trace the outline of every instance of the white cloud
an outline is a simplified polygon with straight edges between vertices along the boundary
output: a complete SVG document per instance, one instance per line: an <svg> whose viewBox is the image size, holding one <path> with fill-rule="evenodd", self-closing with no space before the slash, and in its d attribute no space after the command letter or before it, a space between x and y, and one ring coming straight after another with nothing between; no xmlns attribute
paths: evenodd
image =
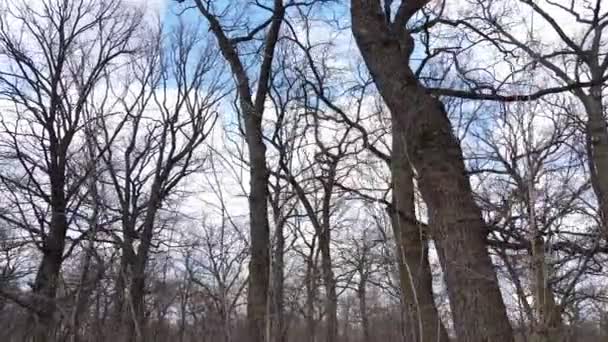
<svg viewBox="0 0 608 342"><path fill-rule="evenodd" d="M165 11L168 5L167 0L122 0L126 3L129 3L139 7L146 11L146 15L162 18Z"/></svg>

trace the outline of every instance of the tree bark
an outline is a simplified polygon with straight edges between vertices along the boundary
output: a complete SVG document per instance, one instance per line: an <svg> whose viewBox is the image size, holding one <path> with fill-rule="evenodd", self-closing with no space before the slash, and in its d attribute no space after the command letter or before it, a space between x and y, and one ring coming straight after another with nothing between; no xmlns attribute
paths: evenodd
<svg viewBox="0 0 608 342"><path fill-rule="evenodd" d="M449 339L446 329L440 319L434 300L432 284L432 274L428 258L428 247L427 234L416 222L414 196L413 173L405 149L405 138L398 124L394 122L392 128L393 141L392 146L391 164L393 195L393 206L390 211L391 220L397 245L397 253L398 267L402 297L407 317L408 331L412 337L407 341L448 341Z"/></svg>
<svg viewBox="0 0 608 342"><path fill-rule="evenodd" d="M62 163L60 165L56 165L51 175L51 206L52 212L48 235L43 239L43 254L41 263L37 272L33 288L33 302L38 311L36 322L33 333L35 342L49 342L54 340L55 333L54 318L56 307L55 299L58 286L58 280L63 259L63 254L65 246L65 241L68 225L66 217L65 181Z"/></svg>
<svg viewBox="0 0 608 342"><path fill-rule="evenodd" d="M268 172L266 162L266 147L263 141L262 126L262 113L253 110L249 103L240 102L245 114L246 139L249 153L250 177L249 211L250 227L250 249L251 257L249 265L249 287L247 301L247 312L250 334L253 342L265 342L267 311L267 298L269 286L269 266L270 260L269 253L270 237L269 239L268 206L267 201L269 196L268 187Z"/></svg>
<svg viewBox="0 0 608 342"><path fill-rule="evenodd" d="M417 171L420 189L429 210L433 236L445 260L444 270L454 321L454 326L459 340L470 342L512 342L514 338L491 259L486 247L487 228L482 219L480 209L475 203L463 160L459 142L453 133L451 125L441 102L430 95L418 81L408 64L414 43L410 33L405 30L405 22L402 26L388 25L378 1L351 0L352 28L356 41L378 89L396 121L404 129L408 157Z"/></svg>
<svg viewBox="0 0 608 342"><path fill-rule="evenodd" d="M591 87L590 95L580 95L582 101L588 116L586 124L587 146L588 161L591 177L591 183L598 202L598 206L600 217L600 221L603 226L604 233L608 238L608 128L604 114L602 101L601 86Z"/></svg>

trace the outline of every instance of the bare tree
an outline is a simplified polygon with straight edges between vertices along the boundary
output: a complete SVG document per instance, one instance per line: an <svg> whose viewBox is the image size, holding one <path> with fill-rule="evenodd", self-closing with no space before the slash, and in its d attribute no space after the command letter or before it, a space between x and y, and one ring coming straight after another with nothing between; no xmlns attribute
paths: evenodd
<svg viewBox="0 0 608 342"><path fill-rule="evenodd" d="M510 56L509 65L514 72L507 75L506 79L497 81L506 89L527 87L535 90L527 94L497 95L500 86L490 86L483 82L467 75L466 68L456 56L455 61L459 66L459 76L468 84L486 85L477 89L493 89L491 93L480 94L476 91L435 89L437 93L454 96L502 101L531 101L551 93L568 92L578 100L586 117L575 116L581 121L583 134L586 138L586 148L588 159L588 171L597 200L600 219L605 231L608 208L608 180L604 175L608 174L608 133L603 97L607 78L608 60L603 42L608 24L608 16L600 1L591 2L579 1L543 1L518 0L509 2L511 6L499 6L493 1L480 1L463 19L444 18L437 21L452 26L462 28L470 40L489 43L500 52ZM526 75L530 72L543 78L532 82L517 78L522 73ZM525 35L518 32L515 27L522 27L522 20L525 25ZM570 21L573 25L562 25Z"/></svg>
<svg viewBox="0 0 608 342"><path fill-rule="evenodd" d="M269 288L269 268L270 263L269 250L270 242L268 216L268 172L266 162L266 148L263 139L262 121L272 68L275 47L279 38L280 29L285 13L285 6L282 0L276 0L270 10L270 18L240 36L231 37L225 26L230 25L238 27L239 23L221 23L222 14L227 8L221 9L209 1L201 0L194 0L197 8L206 20L217 41L220 51L229 65L235 80L240 111L244 124L244 129L249 155L250 181L249 203L250 217L250 244L251 252L248 297L248 313L252 341L261 342L266 339L267 299ZM258 39L259 34L264 33L262 52L262 58L257 74L258 80L254 95L254 86L250 81L244 61L237 50L238 46Z"/></svg>
<svg viewBox="0 0 608 342"><path fill-rule="evenodd" d="M430 223L445 273L454 320L455 329L459 339L475 341L491 340L496 341L513 341L513 335L492 263L487 250L485 241L488 230L481 216L480 210L474 200L469 180L466 174L460 145L454 134L442 103L428 93L407 64L411 57L414 42L411 31L405 25L427 3L423 1L402 2L393 17L390 7L383 9L378 1L351 1L352 30L359 48L381 94L392 113L394 122L405 131L407 155L417 173L419 186L430 213ZM475 324L465 317L477 317Z"/></svg>
<svg viewBox="0 0 608 342"><path fill-rule="evenodd" d="M391 179L392 201L386 201L387 191L376 190L383 198L374 197L343 184L338 184L339 188L348 190L367 201L380 202L385 205L391 217L391 223L397 243L396 253L401 285L401 293L405 312L412 318L408 331L412 331L412 338L427 340L448 340L448 335L437 313L433 297L432 276L428 260L428 242L429 234L417 220L415 210L413 171L405 151L405 130L394 121L390 129L392 145L388 146L381 138L390 130L382 123L386 111L382 105L370 107L369 100L375 96L370 90L371 82L364 71L360 83L347 90L346 94L353 99L354 108L344 109L337 99L330 98L327 94L333 91L335 87L332 83L331 67L324 56L316 57L321 46L311 43L310 34L305 34L303 39L293 32L295 42L300 48L309 73L301 72L306 84L310 87L323 105L336 114L338 118L328 115L330 121L348 128L359 135L357 139L364 149L372 154L364 161L359 160L358 164L369 165L369 170L379 167L368 161L372 155L391 170ZM376 119L380 124L371 124ZM303 20L311 20L307 16Z"/></svg>
<svg viewBox="0 0 608 342"><path fill-rule="evenodd" d="M599 2L526 0L448 2L351 0L348 6L325 0L180 1L165 8L161 18L116 0L52 0L19 2L3 0L0 17L0 338L4 341L244 341L267 342L450 341L595 341L603 339L608 301L605 268L608 257L597 154L601 156L601 136L592 139L589 108L602 113L605 8ZM571 25L561 25L561 15L575 17ZM363 58L351 50L352 33Z"/></svg>
<svg viewBox="0 0 608 342"><path fill-rule="evenodd" d="M117 313L121 320L128 322L124 337L127 341L144 340L145 312L146 266L155 236L163 226L159 220L159 210L171 199L177 199L182 181L198 171L204 166L206 155L202 148L212 129L217 118L216 107L223 94L217 66L211 48L196 30L190 30L183 24L178 24L166 38L160 32L151 39L141 58L133 64L132 76L127 79L123 96L118 99L126 119L123 144L115 146L103 155L108 181L116 193L118 205L116 209L121 221L122 234L114 236L122 250L121 267L117 282ZM108 138L112 122L107 121L103 125L104 136Z"/></svg>
<svg viewBox="0 0 608 342"><path fill-rule="evenodd" d="M4 61L0 77L2 98L10 103L12 108L5 111L3 117L3 153L5 160L11 160L11 165L3 170L1 178L4 187L14 199L12 211L2 215L3 221L24 229L30 233L41 253L42 257L33 287L32 305L36 311L38 323L34 332L37 341L52 340L55 333L53 322L56 306L54 301L58 287L58 280L64 255L69 227L77 218L80 191L92 169L90 165L79 165L80 155L86 154L82 140L87 118L82 111L91 99L91 93L105 76L120 66L119 59L133 52L132 39L140 20L137 13L117 1L98 2L49 0L41 3L8 3L0 20L0 52ZM109 141L114 138L117 129L108 132Z"/></svg>
<svg viewBox="0 0 608 342"><path fill-rule="evenodd" d="M186 254L184 262L190 281L194 283L196 289L200 289L212 304L211 311L217 314L219 321L216 325L222 340L226 342L234 341L234 318L237 314L246 283L243 270L247 254L247 246L238 232L237 234L225 220L217 227L204 226L201 238L194 243L194 247Z"/></svg>

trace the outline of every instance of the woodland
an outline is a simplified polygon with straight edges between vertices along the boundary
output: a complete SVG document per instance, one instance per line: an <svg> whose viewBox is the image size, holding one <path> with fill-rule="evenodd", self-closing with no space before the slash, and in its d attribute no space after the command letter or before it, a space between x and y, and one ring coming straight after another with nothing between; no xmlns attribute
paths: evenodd
<svg viewBox="0 0 608 342"><path fill-rule="evenodd" d="M597 0L0 0L0 341L13 342L581 342L608 341L608 97L608 1Z"/></svg>

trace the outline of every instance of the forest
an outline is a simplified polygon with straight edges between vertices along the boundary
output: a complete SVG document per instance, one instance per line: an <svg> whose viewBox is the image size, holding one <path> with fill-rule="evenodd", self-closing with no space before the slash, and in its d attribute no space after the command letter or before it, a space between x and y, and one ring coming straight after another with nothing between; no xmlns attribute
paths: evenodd
<svg viewBox="0 0 608 342"><path fill-rule="evenodd" d="M0 342L608 342L608 98L608 2L599 0L0 0Z"/></svg>

